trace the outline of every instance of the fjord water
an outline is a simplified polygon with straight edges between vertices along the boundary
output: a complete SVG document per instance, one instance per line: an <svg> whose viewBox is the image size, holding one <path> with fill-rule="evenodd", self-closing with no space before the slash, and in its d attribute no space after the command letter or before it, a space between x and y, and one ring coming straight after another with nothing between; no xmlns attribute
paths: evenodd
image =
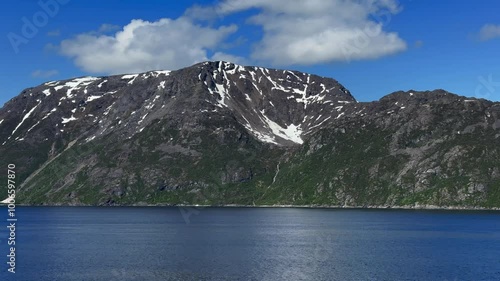
<svg viewBox="0 0 500 281"><path fill-rule="evenodd" d="M7 230L1 226L0 249L3 262L0 280L45 280L49 281L94 280L364 280L500 280L500 212L438 211L366 210L311 209L291 208L224 208L184 209L159 207L153 208L31 207L17 207L18 224L16 230L17 262L15 275L6 274ZM0 208L1 214L7 214L6 208ZM2 221L6 225L6 216L2 215Z"/></svg>

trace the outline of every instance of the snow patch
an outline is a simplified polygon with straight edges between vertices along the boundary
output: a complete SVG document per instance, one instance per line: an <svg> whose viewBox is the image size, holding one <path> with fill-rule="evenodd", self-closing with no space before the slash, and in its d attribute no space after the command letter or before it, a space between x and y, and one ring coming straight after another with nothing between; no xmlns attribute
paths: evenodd
<svg viewBox="0 0 500 281"><path fill-rule="evenodd" d="M8 138L10 139L10 138L18 129L24 122L26 119L30 117L30 116L33 112L41 103L41 101L39 101L39 103L35 106L25 115L21 121L16 127L11 134L12 135Z"/></svg>
<svg viewBox="0 0 500 281"><path fill-rule="evenodd" d="M258 131L253 129L249 124L245 124L244 127L261 141L263 142L275 144L279 144L275 141L274 137L266 135Z"/></svg>
<svg viewBox="0 0 500 281"><path fill-rule="evenodd" d="M256 81L255 77L256 73L253 71L249 71L249 73L251 76L253 81Z"/></svg>
<svg viewBox="0 0 500 281"><path fill-rule="evenodd" d="M272 86L271 91L275 89L278 90L285 92L291 92L291 90L289 89L287 89L281 85L280 85L276 82L271 79L270 77L266 76L266 78L273 84L273 88Z"/></svg>
<svg viewBox="0 0 500 281"><path fill-rule="evenodd" d="M228 90L230 86L229 81L226 76L227 86L227 90L225 86L221 84L215 83L215 91L210 88L208 88L210 94L213 95L215 93L219 94L220 98L216 101L218 102L217 106L222 108L225 107L229 107L226 103L226 99L230 98L229 93L228 95ZM219 71L224 78L225 76L225 72L222 72L222 62L219 62ZM214 76L213 77L215 82L217 76L217 72L214 72Z"/></svg>
<svg viewBox="0 0 500 281"><path fill-rule="evenodd" d="M100 98L102 98L102 96L89 96L88 98L87 96L86 102L90 102L94 100L96 100Z"/></svg>
<svg viewBox="0 0 500 281"><path fill-rule="evenodd" d="M156 74L156 77L159 77L157 76L162 75L169 76L172 71L166 70L163 70L159 71L154 71L152 72Z"/></svg>
<svg viewBox="0 0 500 281"><path fill-rule="evenodd" d="M107 80L105 80L101 82L101 83L96 87L101 88L103 84L107 82Z"/></svg>
<svg viewBox="0 0 500 281"><path fill-rule="evenodd" d="M235 74L238 68L235 66L235 68L231 70L226 70L226 73L233 75Z"/></svg>
<svg viewBox="0 0 500 281"><path fill-rule="evenodd" d="M46 118L44 117L43 119L38 121L38 122L28 129L26 133L28 133L38 125L39 125L40 122ZM48 118L48 115L52 114L50 112L47 116Z"/></svg>
<svg viewBox="0 0 500 281"><path fill-rule="evenodd" d="M225 102L227 95L228 94L226 90L223 85L215 83L217 84L215 84L217 91L221 97L220 101L219 99L218 102L219 104L224 106L227 107L227 104Z"/></svg>
<svg viewBox="0 0 500 281"><path fill-rule="evenodd" d="M291 71L286 71L290 74L291 74L297 78L297 80L301 81L302 83L303 80L293 72Z"/></svg>
<svg viewBox="0 0 500 281"><path fill-rule="evenodd" d="M64 118L63 116L62 121L63 119L62 124L65 124L72 121L79 120L72 115L70 118Z"/></svg>
<svg viewBox="0 0 500 281"><path fill-rule="evenodd" d="M323 83L322 83L319 85L323 88L322 89L321 93L328 92L329 92L329 89L328 91Z"/></svg>
<svg viewBox="0 0 500 281"><path fill-rule="evenodd" d="M263 117L269 128L270 128L274 135L282 138L296 143L301 144L303 143L303 140L301 139L302 131L299 126L292 124L289 125L285 128L281 127L281 126L264 115L264 111L261 111Z"/></svg>
<svg viewBox="0 0 500 281"><path fill-rule="evenodd" d="M102 114L104 115L108 115L111 109L111 108L114 104L115 103L112 104L108 107L106 108L104 113Z"/></svg>
<svg viewBox="0 0 500 281"><path fill-rule="evenodd" d="M294 89L294 92L302 95L302 98L297 98L296 101L304 103L304 109L306 109L307 108L308 100L306 96L307 96L307 91L310 81L310 75L307 76L307 81L304 87L304 90Z"/></svg>
<svg viewBox="0 0 500 281"><path fill-rule="evenodd" d="M156 95L153 100L152 103L155 103L157 99L161 98L160 97L160 95Z"/></svg>
<svg viewBox="0 0 500 281"><path fill-rule="evenodd" d="M58 81L50 81L43 84L46 86L55 86L61 82Z"/></svg>
<svg viewBox="0 0 500 281"><path fill-rule="evenodd" d="M148 115L150 113L146 113L138 122L139 126L141 124Z"/></svg>
<svg viewBox="0 0 500 281"><path fill-rule="evenodd" d="M70 81L63 85L65 87L69 87L66 94L67 98L72 98L75 96L71 93L74 91L80 89L84 86L87 86L91 84L95 81L100 79L101 78L87 76L89 77L87 77L77 78ZM57 88L60 86L56 87Z"/></svg>
<svg viewBox="0 0 500 281"><path fill-rule="evenodd" d="M121 79L125 79L130 80L127 84L131 85L132 84L133 84L136 79L139 75L140 74L127 74L129 75L125 75L121 77Z"/></svg>
<svg viewBox="0 0 500 281"><path fill-rule="evenodd" d="M261 89L259 88L258 87L252 80L252 84L256 90L260 93L261 96L263 96L263 93Z"/></svg>
<svg viewBox="0 0 500 281"><path fill-rule="evenodd" d="M329 116L323 120L319 123L311 127L309 127L309 132L313 129L320 126L332 117L330 116Z"/></svg>

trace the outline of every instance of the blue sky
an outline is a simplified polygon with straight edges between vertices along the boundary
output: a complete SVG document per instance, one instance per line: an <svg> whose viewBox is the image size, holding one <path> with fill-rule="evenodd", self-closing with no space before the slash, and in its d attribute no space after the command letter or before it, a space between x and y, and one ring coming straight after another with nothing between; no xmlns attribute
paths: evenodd
<svg viewBox="0 0 500 281"><path fill-rule="evenodd" d="M3 21L0 31L3 36L0 44L3 66L0 74L0 105L20 93L23 89L49 81L87 75L103 75L136 72L154 69L176 69L205 60L227 60L242 64L297 70L334 78L344 85L359 101L371 101L397 90L429 90L441 88L462 95L500 101L500 32L499 1L360 0L353 1L333 0L288 1L282 0L182 1L72 0L21 0L5 2L0 14Z"/></svg>

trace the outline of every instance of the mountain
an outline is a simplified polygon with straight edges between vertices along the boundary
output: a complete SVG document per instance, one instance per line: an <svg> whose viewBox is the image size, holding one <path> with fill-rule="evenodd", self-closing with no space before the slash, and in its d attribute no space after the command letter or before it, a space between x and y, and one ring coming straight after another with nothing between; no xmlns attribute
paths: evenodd
<svg viewBox="0 0 500 281"><path fill-rule="evenodd" d="M0 165L5 168L10 163L16 164L17 192L16 201L24 204L47 205L126 205L137 204L274 205L397 206L500 207L500 103L454 95L443 90L396 92L370 103L357 102L350 92L335 80L301 72L235 65L227 62L206 62L175 71L152 71L144 73L102 77L84 77L61 81L53 81L26 90L0 108ZM0 179L7 182L6 171Z"/></svg>

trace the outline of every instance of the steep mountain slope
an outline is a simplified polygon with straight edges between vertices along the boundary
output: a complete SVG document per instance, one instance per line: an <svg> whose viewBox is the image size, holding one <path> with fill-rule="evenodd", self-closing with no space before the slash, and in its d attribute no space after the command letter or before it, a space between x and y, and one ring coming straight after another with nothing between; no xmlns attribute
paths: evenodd
<svg viewBox="0 0 500 281"><path fill-rule="evenodd" d="M500 104L484 100L468 99L442 91L424 92L397 92L371 103L358 103L346 89L335 80L299 72L242 66L224 62L206 62L176 71L155 71L139 74L102 77L87 77L51 82L24 91L0 109L0 166L15 162L18 175L18 201L28 204L135 204L139 203L192 204L310 204L333 205L409 205L422 204L496 207L500 205L499 178Z"/></svg>
<svg viewBox="0 0 500 281"><path fill-rule="evenodd" d="M492 208L500 206L500 104L483 100L469 99L438 90L431 92L398 92L385 97L378 102L354 105L365 115L348 115L338 120L336 124L313 135L288 161L280 166L280 173L272 187L263 198L263 202L292 202L296 204L320 204L350 206L414 206L422 205L445 206L480 206Z"/></svg>

